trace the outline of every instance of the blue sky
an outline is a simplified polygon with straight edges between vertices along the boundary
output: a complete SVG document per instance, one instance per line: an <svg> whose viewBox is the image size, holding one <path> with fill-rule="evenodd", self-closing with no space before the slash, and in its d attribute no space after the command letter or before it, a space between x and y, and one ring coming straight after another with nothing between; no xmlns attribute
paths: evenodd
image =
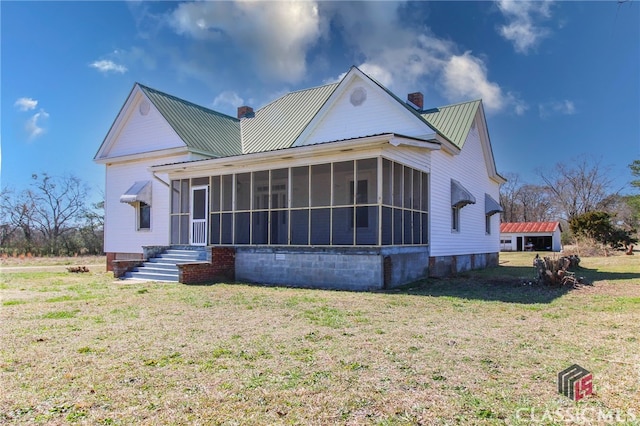
<svg viewBox="0 0 640 426"><path fill-rule="evenodd" d="M1 186L21 189L30 183L32 173L75 174L91 185L98 200L104 185L104 169L91 161L133 86L135 81L233 116L239 104L258 108L287 92L333 82L355 64L404 99L408 92L423 91L427 108L483 98L498 172L519 174L522 182L540 183L536 173L560 162L570 163L582 155L610 169L615 191L624 187L631 178L628 164L640 157L640 1L602 2L521 1L471 2L195 2L0 2L1 26Z"/></svg>

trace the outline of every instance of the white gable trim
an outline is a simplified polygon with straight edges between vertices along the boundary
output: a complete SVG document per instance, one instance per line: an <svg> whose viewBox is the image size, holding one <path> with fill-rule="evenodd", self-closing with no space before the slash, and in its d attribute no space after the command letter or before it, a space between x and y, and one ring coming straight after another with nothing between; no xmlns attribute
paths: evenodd
<svg viewBox="0 0 640 426"><path fill-rule="evenodd" d="M135 112L138 105L145 100L151 105L153 104L140 88L139 84L136 83L113 123L93 160L100 163L117 157L110 157L109 153L116 143ZM167 123L172 133L172 137L182 140L172 127Z"/></svg>
<svg viewBox="0 0 640 426"><path fill-rule="evenodd" d="M150 151L142 153L133 154L118 156L95 159L94 161L99 164L122 163L147 159L167 157L191 153L185 146L184 148L179 148L165 149L154 151Z"/></svg>
<svg viewBox="0 0 640 426"><path fill-rule="evenodd" d="M420 118L413 114L402 104L381 87L368 76L356 67L352 67L349 71L343 78L324 104L296 139L291 147L303 146L308 139L323 121L333 108L334 104L341 98L350 87L352 82L359 80L369 90L375 91L389 99L391 105L396 108L408 117L412 117L425 127L428 131L424 136L425 139L436 141L436 131ZM392 131L395 129L388 129Z"/></svg>
<svg viewBox="0 0 640 426"><path fill-rule="evenodd" d="M480 138L485 163L487 167L487 172L490 179L499 184L503 184L506 183L506 179L499 175L496 168L490 139L482 102L481 102L474 118L474 122L479 134L479 140Z"/></svg>
<svg viewBox="0 0 640 426"><path fill-rule="evenodd" d="M402 145L428 149L431 150L440 150L441 146L439 143L432 142L435 137L435 132L431 137L427 136L424 140L413 138L404 137L399 135L394 135L389 141L390 144L396 147Z"/></svg>

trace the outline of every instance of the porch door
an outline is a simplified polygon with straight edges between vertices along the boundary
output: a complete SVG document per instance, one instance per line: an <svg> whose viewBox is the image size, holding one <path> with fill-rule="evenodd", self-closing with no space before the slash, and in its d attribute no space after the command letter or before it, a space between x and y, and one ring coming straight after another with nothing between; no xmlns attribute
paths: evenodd
<svg viewBox="0 0 640 426"><path fill-rule="evenodd" d="M191 190L191 211L190 218L191 222L190 245L203 246L207 245L207 236L208 196L208 186L194 186Z"/></svg>

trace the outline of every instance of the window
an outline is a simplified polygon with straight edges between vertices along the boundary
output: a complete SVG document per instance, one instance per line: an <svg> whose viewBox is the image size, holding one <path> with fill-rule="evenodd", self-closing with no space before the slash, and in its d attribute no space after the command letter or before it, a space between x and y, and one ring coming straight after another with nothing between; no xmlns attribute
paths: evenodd
<svg viewBox="0 0 640 426"><path fill-rule="evenodd" d="M452 231L455 232L459 232L460 230L460 208L453 205L452 210Z"/></svg>
<svg viewBox="0 0 640 426"><path fill-rule="evenodd" d="M485 218L485 231L487 235L490 235L491 233L491 217L490 215L486 215Z"/></svg>
<svg viewBox="0 0 640 426"><path fill-rule="evenodd" d="M138 211L138 230L146 230L150 229L151 206L143 202L139 202Z"/></svg>

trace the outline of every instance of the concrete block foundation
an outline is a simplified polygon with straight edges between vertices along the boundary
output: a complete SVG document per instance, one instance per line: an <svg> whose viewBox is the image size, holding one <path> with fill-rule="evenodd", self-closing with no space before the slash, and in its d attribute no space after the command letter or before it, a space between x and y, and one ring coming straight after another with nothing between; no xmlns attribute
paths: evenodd
<svg viewBox="0 0 640 426"><path fill-rule="evenodd" d="M236 247L236 281L299 287L337 289L355 291L366 291L397 287L428 276L428 247L388 248L276 248Z"/></svg>

